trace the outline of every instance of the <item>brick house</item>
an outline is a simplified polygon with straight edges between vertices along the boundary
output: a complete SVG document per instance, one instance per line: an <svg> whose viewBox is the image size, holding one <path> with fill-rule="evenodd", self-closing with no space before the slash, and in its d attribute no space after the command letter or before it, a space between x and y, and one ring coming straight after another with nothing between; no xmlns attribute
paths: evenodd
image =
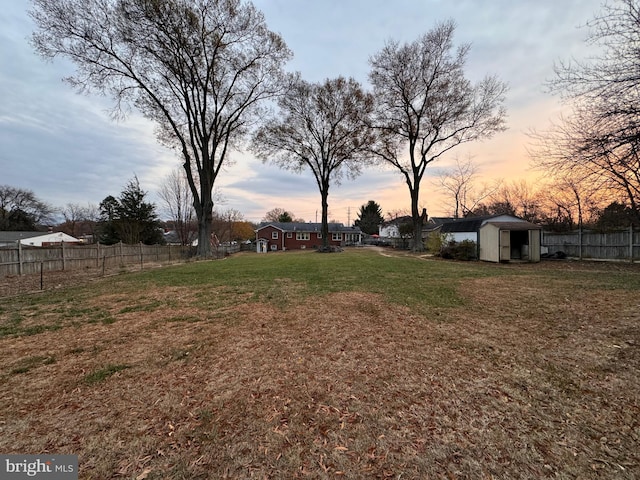
<svg viewBox="0 0 640 480"><path fill-rule="evenodd" d="M273 222L263 222L256 231L257 253L263 253L269 251L274 251L319 248L322 244L321 223L311 223L289 222L285 223ZM329 246L340 246L359 245L362 241L362 232L359 227L346 227L341 223L329 223Z"/></svg>

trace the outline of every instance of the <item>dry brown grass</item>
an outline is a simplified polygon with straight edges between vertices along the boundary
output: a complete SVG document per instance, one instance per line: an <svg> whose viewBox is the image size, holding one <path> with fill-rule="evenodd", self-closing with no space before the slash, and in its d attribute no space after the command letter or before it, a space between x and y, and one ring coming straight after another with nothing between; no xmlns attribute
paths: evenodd
<svg viewBox="0 0 640 480"><path fill-rule="evenodd" d="M640 298L637 291L625 289L581 289L566 280L539 276L534 265L527 274L467 280L459 289L467 304L458 308L434 308L423 316L404 307L386 303L382 296L360 292L346 292L314 297L285 309L268 304L233 302L217 309L197 307L193 300L199 291L185 287L148 288L141 299L117 293L95 294L88 307L106 311L116 322L65 322L59 329L26 336L10 336L0 339L0 451L7 453L74 453L80 455L80 478L194 479L201 478L640 478ZM154 307L154 299L172 298L171 306ZM148 305L148 309L126 310L127 302ZM281 287L296 289L285 281Z"/></svg>

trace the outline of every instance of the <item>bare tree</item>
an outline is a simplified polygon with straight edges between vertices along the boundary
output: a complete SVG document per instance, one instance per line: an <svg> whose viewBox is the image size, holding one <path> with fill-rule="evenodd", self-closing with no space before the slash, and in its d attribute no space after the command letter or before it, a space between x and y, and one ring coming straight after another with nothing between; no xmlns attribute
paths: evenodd
<svg viewBox="0 0 640 480"><path fill-rule="evenodd" d="M478 169L469 156L465 162L456 157L455 165L451 169L442 171L438 176L438 180L439 188L452 197L453 201L453 214L454 218L464 217L474 210L481 202L491 195L496 192L499 187L500 181L491 185L484 184L479 187L476 183Z"/></svg>
<svg viewBox="0 0 640 480"><path fill-rule="evenodd" d="M64 56L77 65L77 75L67 80L80 91L96 90L115 99L114 115L123 115L130 106L135 106L144 116L156 123L158 139L165 145L175 148L182 157L198 221L198 255L205 256L210 253L210 235L213 205L212 190L223 165L228 163L229 151L236 146L263 114L263 100L272 99L282 92L284 74L281 68L291 55L282 38L268 29L263 16L249 1L235 0L33 0L33 8L30 13L38 29L32 37L37 52L47 57Z"/></svg>
<svg viewBox="0 0 640 480"><path fill-rule="evenodd" d="M370 59L371 69L369 76L374 89L374 96L377 101L376 116L373 125L383 140L374 147L374 153L401 172L409 189L414 230L413 249L419 251L424 249L421 236L424 215L419 211L420 185L427 166L448 151L463 143L489 137L504 129L505 111L503 105L506 85L495 77L488 76L475 85L465 78L464 69L466 59L470 46L464 44L454 50L453 41L455 26L453 20L437 25L431 30L413 42L402 45L394 41L387 43L384 48Z"/></svg>
<svg viewBox="0 0 640 480"><path fill-rule="evenodd" d="M159 190L158 194L164 205L164 209L173 224L173 227L178 236L181 245L191 245L197 235L197 227L195 223L196 216L193 206L193 198L185 172L179 168L169 173L165 178Z"/></svg>
<svg viewBox="0 0 640 480"><path fill-rule="evenodd" d="M410 212L406 209L393 209L395 210L388 211L385 216L385 220L386 222L390 222L396 220L401 217L408 216L410 216Z"/></svg>
<svg viewBox="0 0 640 480"><path fill-rule="evenodd" d="M79 228L81 223L85 217L85 208L79 204L69 203L61 210L65 221L62 227L64 232L70 235L76 237L80 236Z"/></svg>
<svg viewBox="0 0 640 480"><path fill-rule="evenodd" d="M621 200L638 213L640 206L640 135L636 138L619 139L615 134L619 127L612 126L613 118L604 118L589 111L586 107L575 110L572 116L562 118L560 123L554 123L547 131L530 133L535 144L529 149L533 164L536 168L561 178L572 178L579 183L586 183L611 192L613 200Z"/></svg>
<svg viewBox="0 0 640 480"><path fill-rule="evenodd" d="M52 216L55 210L53 207L37 198L33 191L26 189L18 188L7 185L0 185L0 230L35 230L39 225L48 223L52 221Z"/></svg>
<svg viewBox="0 0 640 480"><path fill-rule="evenodd" d="M99 221L99 210L97 205L93 204L82 205L75 203L68 203L61 211L65 221L60 227L64 232L77 238L87 235L90 235L95 241L96 228Z"/></svg>
<svg viewBox="0 0 640 480"><path fill-rule="evenodd" d="M242 213L235 209L228 209L220 212L214 210L212 229L212 233L219 242L229 242L233 240L234 232L234 225L244 220Z"/></svg>
<svg viewBox="0 0 640 480"><path fill-rule="evenodd" d="M285 223L290 222L304 222L304 219L295 218L295 215L291 212L279 207L276 207L266 213L262 221L273 222L281 222Z"/></svg>
<svg viewBox="0 0 640 480"><path fill-rule="evenodd" d="M640 88L640 4L635 0L615 0L604 5L602 11L588 24L589 30L587 43L599 53L583 61L573 60L556 65L556 78L550 82L552 90L560 93L575 109L571 115L541 134L532 134L537 144L533 155L535 164L562 177L571 176L580 180L586 179L590 182L615 191L618 199L622 200L636 212L640 212L640 121L640 110L638 92Z"/></svg>
<svg viewBox="0 0 640 480"><path fill-rule="evenodd" d="M253 139L252 150L265 161L269 160L284 168L298 172L308 168L312 171L321 195L322 213L322 250L328 250L328 197L330 185L340 182L343 175L352 178L358 174L369 155L368 148L373 140L372 131L368 126L369 116L373 107L373 97L363 91L356 80L340 77L317 85L299 79L287 95L279 100L281 118L273 120L261 128Z"/></svg>
<svg viewBox="0 0 640 480"><path fill-rule="evenodd" d="M636 136L640 109L638 102L638 88L640 84L640 55L638 51L640 40L640 4L635 0L614 0L603 5L603 9L587 26L589 30L586 42L598 53L583 61L574 60L559 63L555 66L556 78L550 82L551 88L570 100L579 100L601 116L611 116L624 117L622 129L616 133L623 136L629 127L630 136Z"/></svg>
<svg viewBox="0 0 640 480"><path fill-rule="evenodd" d="M518 216L530 222L539 222L542 217L542 203L541 192L531 183L525 180L513 181L504 183L489 197L494 214L500 214L504 213Z"/></svg>

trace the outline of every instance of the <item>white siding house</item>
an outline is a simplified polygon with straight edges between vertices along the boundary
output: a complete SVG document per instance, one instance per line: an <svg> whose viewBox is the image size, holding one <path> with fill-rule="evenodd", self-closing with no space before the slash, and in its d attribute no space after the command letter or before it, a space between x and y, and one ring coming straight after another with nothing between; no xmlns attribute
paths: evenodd
<svg viewBox="0 0 640 480"><path fill-rule="evenodd" d="M412 224L412 216L401 216L403 217L398 217L390 221L385 222L378 227L380 237L386 239L396 239L401 237L399 229L400 229L400 225L407 223Z"/></svg>
<svg viewBox="0 0 640 480"><path fill-rule="evenodd" d="M40 232L18 231L2 231L0 234L0 247L15 247L19 244L27 246L35 246L40 247L44 245L57 245L62 243L79 244L83 242L76 238L60 232Z"/></svg>
<svg viewBox="0 0 640 480"><path fill-rule="evenodd" d="M57 232L53 233L48 233L41 235L20 239L20 244L27 246L32 246L41 247L44 245L59 245L63 243L74 244L80 244L82 242L76 238L61 232Z"/></svg>

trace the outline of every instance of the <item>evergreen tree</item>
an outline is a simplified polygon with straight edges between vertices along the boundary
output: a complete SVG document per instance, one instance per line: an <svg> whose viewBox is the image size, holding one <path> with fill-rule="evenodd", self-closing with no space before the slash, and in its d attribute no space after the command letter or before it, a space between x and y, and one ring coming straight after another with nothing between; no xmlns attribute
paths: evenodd
<svg viewBox="0 0 640 480"><path fill-rule="evenodd" d="M121 241L116 226L118 219L119 202L114 196L109 195L99 205L100 214L99 235L99 242L108 245L112 245Z"/></svg>
<svg viewBox="0 0 640 480"><path fill-rule="evenodd" d="M631 208L617 201L608 205L600 214L596 224L596 228L603 231L612 230L628 227L629 225L640 226L640 215Z"/></svg>
<svg viewBox="0 0 640 480"><path fill-rule="evenodd" d="M155 204L144 201L147 193L141 189L138 179L134 177L125 187L118 199L111 196L106 197L100 204L100 210L102 218L101 243L112 244L121 241L128 244L142 243L151 244L163 243L163 238L155 211Z"/></svg>
<svg viewBox="0 0 640 480"><path fill-rule="evenodd" d="M362 205L358 214L358 218L355 220L354 225L359 227L364 233L372 235L373 234L377 234L379 225L383 223L384 220L381 207L375 201L371 200L365 205Z"/></svg>
<svg viewBox="0 0 640 480"><path fill-rule="evenodd" d="M278 218L278 222L283 223L289 223L293 222L293 219L290 213L286 211L285 210Z"/></svg>

